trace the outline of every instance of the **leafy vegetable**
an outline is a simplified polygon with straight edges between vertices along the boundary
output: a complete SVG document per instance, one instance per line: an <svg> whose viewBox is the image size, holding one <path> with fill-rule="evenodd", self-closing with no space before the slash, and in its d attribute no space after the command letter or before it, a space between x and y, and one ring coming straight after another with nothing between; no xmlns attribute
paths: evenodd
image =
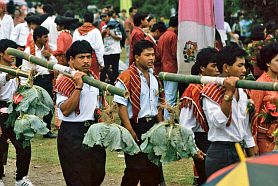
<svg viewBox="0 0 278 186"><path fill-rule="evenodd" d="M197 153L197 149L194 141L193 132L185 128L178 124L170 125L168 121L164 121L154 125L149 131L142 135L143 142L140 146L142 152L147 153L149 160L158 165L162 163L166 163L179 160L182 158L188 158L192 156Z"/></svg>
<svg viewBox="0 0 278 186"><path fill-rule="evenodd" d="M22 140L23 142L23 147L30 146L30 141L34 136L36 134L40 134L42 135L48 133L49 131L46 127L46 123L45 123L38 117L34 115L30 115L24 114L23 116L19 116L16 120L14 124L14 131L16 135L16 139L18 140Z"/></svg>
<svg viewBox="0 0 278 186"><path fill-rule="evenodd" d="M47 91L40 87L35 85L32 86L26 85L24 86L20 86L16 92L14 97L10 102L7 112L9 115L8 119L5 123L7 127L13 127L15 133L18 140L24 140L24 146L30 145L30 141L34 136L36 134L45 134L49 131L46 126L46 124L41 119L49 113L49 112L53 112L54 108L53 101Z"/></svg>
<svg viewBox="0 0 278 186"><path fill-rule="evenodd" d="M98 123L91 125L88 131L85 135L83 142L83 144L90 147L94 147L95 145L99 145L103 147L107 148L112 151L120 151L120 150L130 155L133 155L139 153L140 149L138 145L136 143L127 129L119 125L114 123L110 124L104 123Z"/></svg>

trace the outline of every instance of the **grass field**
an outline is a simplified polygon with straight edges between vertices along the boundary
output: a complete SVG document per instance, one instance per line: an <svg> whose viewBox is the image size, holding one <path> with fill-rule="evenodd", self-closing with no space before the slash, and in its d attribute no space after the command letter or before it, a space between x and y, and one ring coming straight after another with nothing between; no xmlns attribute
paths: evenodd
<svg viewBox="0 0 278 186"><path fill-rule="evenodd" d="M31 162L32 166L47 167L59 167L59 163L56 143L56 139L44 139L40 136L39 136L32 140L32 158ZM192 185L192 160L184 160L186 159L164 165L164 175L166 180L166 184L172 186L180 186L182 185L187 186ZM118 152L111 152L107 151L106 170L107 175L106 180L103 185L110 185L110 182L114 182L116 186L120 181L123 174L124 168L125 166L124 161L123 154ZM9 159L13 162L15 162L15 151L11 143L10 145L9 152ZM32 174L39 174L40 169L39 168L35 169L31 169L30 172ZM60 180L62 180L62 174L60 174ZM15 167L15 164L10 166ZM47 183L44 184L48 185Z"/></svg>

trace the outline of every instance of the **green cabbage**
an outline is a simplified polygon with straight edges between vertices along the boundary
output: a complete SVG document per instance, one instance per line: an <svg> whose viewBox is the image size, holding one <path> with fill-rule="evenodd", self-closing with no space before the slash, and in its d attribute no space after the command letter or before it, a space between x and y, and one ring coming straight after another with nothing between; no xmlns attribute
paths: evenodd
<svg viewBox="0 0 278 186"><path fill-rule="evenodd" d="M143 142L140 146L142 152L147 153L150 161L159 166L162 163L166 163L179 160L182 158L187 158L191 157L197 153L197 148L195 144L193 133L192 131L185 128L178 124L171 125L166 121L154 125L149 131L142 135Z"/></svg>
<svg viewBox="0 0 278 186"><path fill-rule="evenodd" d="M89 147L94 147L95 145L99 145L108 149L111 151L122 151L130 155L132 155L136 154L140 152L140 148L139 147L136 143L127 129L119 125L114 123L110 124L104 123L97 123L90 126L90 127L85 135L84 139L83 140L83 144Z"/></svg>

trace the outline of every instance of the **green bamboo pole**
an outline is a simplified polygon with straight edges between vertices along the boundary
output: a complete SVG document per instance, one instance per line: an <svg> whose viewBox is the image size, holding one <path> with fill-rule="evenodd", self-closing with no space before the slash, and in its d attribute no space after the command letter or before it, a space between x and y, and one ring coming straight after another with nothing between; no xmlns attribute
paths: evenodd
<svg viewBox="0 0 278 186"><path fill-rule="evenodd" d="M19 58L24 59L31 62L32 63L42 66L51 70L54 70L68 76L73 77L76 71L68 67L45 60L39 58L16 49L12 48L8 48L6 51L7 54L12 55ZM107 91L113 94L115 94L125 98L129 98L129 94L128 91L119 88L98 80L94 79L87 75L86 75L82 78L84 82L101 90Z"/></svg>
<svg viewBox="0 0 278 186"><path fill-rule="evenodd" d="M158 76L160 80L172 81L176 82L185 83L204 84L215 82L221 85L223 85L225 78L221 77L200 76L192 75L174 74L172 73L160 72ZM239 88L250 89L261 90L278 91L278 83L276 82L259 82L247 80L238 80L236 84L236 87Z"/></svg>
<svg viewBox="0 0 278 186"><path fill-rule="evenodd" d="M20 69L10 67L8 66L0 65L0 71L5 72L14 76L19 76L27 78L29 77L29 74L27 72L19 70Z"/></svg>

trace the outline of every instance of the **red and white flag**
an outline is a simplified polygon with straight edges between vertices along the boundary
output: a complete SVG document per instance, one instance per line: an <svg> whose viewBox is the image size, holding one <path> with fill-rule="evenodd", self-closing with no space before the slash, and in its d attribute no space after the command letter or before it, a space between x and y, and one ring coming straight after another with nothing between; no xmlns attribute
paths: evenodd
<svg viewBox="0 0 278 186"><path fill-rule="evenodd" d="M178 73L183 74L190 74L191 66L193 65L192 61L194 62L198 50L209 46L214 47L215 33L215 23L214 4L214 0L179 0L179 10L178 17L179 15L178 40L177 58L178 60Z"/></svg>

